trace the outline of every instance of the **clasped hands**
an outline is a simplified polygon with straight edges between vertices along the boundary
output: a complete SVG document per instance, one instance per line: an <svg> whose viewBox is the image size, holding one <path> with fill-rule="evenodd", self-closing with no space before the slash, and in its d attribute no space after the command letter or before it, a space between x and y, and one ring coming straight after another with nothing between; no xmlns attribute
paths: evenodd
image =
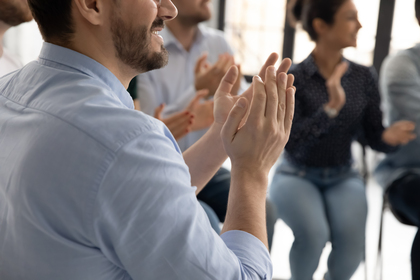
<svg viewBox="0 0 420 280"><path fill-rule="evenodd" d="M276 72L274 65L278 59L278 55L274 53L269 56L259 75L255 76L249 89L240 96L232 95L231 91L238 77L239 72L237 66L232 66L223 78L214 96L214 125L220 127L222 140L225 150L232 162L232 168L238 168L245 172L253 172L257 171L267 174L282 152L289 138L293 119L295 101L294 96L296 89L293 85L295 76L286 74L291 65L291 60L286 58L282 62Z"/></svg>

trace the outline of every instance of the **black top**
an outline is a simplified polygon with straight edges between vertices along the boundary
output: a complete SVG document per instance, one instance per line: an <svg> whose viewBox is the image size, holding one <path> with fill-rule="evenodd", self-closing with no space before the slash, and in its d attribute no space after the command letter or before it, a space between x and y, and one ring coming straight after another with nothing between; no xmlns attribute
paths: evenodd
<svg viewBox="0 0 420 280"><path fill-rule="evenodd" d="M381 139L384 128L382 124L382 113L380 109L380 98L375 70L349 61L349 67L341 82L346 95L346 103L336 118L330 119L323 110L323 105L329 101L325 80L320 73L311 54L310 56L301 63L293 66L290 71L296 78L295 85L297 89L296 96L296 109L290 139L286 147L285 157L294 164L312 167L333 167L349 165L352 163L351 150L351 143L358 135L363 135L366 142L372 149L383 152L390 152L396 149L384 143Z"/></svg>

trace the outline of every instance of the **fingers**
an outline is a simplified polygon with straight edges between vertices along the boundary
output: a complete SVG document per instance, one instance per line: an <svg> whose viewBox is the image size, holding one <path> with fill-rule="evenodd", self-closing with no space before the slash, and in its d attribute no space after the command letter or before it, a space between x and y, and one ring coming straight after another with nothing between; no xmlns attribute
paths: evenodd
<svg viewBox="0 0 420 280"><path fill-rule="evenodd" d="M264 82L265 79L266 71L269 66L274 66L274 65L277 61L279 57L280 56L276 53L272 53L267 59L265 63L262 67L260 71L259 75Z"/></svg>
<svg viewBox="0 0 420 280"><path fill-rule="evenodd" d="M288 88L286 92L286 110L284 120L284 128L286 132L290 135L290 133L292 126L294 116L295 108L295 94L296 90L292 88Z"/></svg>
<svg viewBox="0 0 420 280"><path fill-rule="evenodd" d="M161 104L160 106L155 109L154 116L155 118L161 120L162 118L161 119L161 114L165 107L165 104Z"/></svg>
<svg viewBox="0 0 420 280"><path fill-rule="evenodd" d="M239 128L240 124L242 120L246 114L248 105L248 103L247 99L243 98L239 98L230 112L226 121L222 129L222 135L227 138L232 142Z"/></svg>
<svg viewBox="0 0 420 280"><path fill-rule="evenodd" d="M274 66L271 66L267 68L266 75L265 90L266 89L267 96L266 113L266 117L275 120L277 119L277 112L279 93L278 95L276 76L276 70Z"/></svg>
<svg viewBox="0 0 420 280"><path fill-rule="evenodd" d="M260 121L261 117L261 116L265 116L266 109L267 97L264 83L260 77L258 76L254 76L253 83L252 82L253 90L253 98L251 106L251 110L248 118L248 122L251 122L252 125L254 125Z"/></svg>
<svg viewBox="0 0 420 280"><path fill-rule="evenodd" d="M235 66L231 66L229 70L227 72L222 79L216 92L216 95L221 94L230 94L231 91L238 77L238 68L234 65Z"/></svg>
<svg viewBox="0 0 420 280"><path fill-rule="evenodd" d="M402 120L403 121L399 121L394 124L397 124L401 130L406 131L410 131L408 132L414 131L415 127L416 127L415 123L410 121Z"/></svg>
<svg viewBox="0 0 420 280"><path fill-rule="evenodd" d="M205 67L207 63L207 61L208 53L204 53L204 54L200 56L196 63L195 68L195 72L193 73L197 73L196 74L201 72L201 69Z"/></svg>
<svg viewBox="0 0 420 280"><path fill-rule="evenodd" d="M172 116L168 118L162 120L171 132L176 140L184 136L188 133L190 132L190 128L193 124L194 116L187 111L186 111L179 113Z"/></svg>
<svg viewBox="0 0 420 280"><path fill-rule="evenodd" d="M289 74L287 77L287 88L295 87L294 86L294 84L295 78L293 74Z"/></svg>
<svg viewBox="0 0 420 280"><path fill-rule="evenodd" d="M277 71L277 74L282 73L282 72L287 73L289 70L292 64L292 63L291 59L287 58L283 59Z"/></svg>
<svg viewBox="0 0 420 280"><path fill-rule="evenodd" d="M286 94L287 80L288 78L286 73L282 72L278 75L277 82L278 98L278 102L277 119L281 126L284 126L286 110Z"/></svg>

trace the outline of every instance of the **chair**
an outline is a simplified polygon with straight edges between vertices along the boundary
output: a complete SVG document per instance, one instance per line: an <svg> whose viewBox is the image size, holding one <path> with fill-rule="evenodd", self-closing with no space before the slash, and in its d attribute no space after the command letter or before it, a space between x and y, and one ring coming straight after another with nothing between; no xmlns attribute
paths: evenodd
<svg viewBox="0 0 420 280"><path fill-rule="evenodd" d="M383 200L380 221L380 227L378 243L377 267L376 272L380 271L379 272L379 278L377 277L375 272L375 278L381 280L383 279L383 256L382 252L383 232L383 228L384 214L387 209L391 211L395 218L401 223L410 226L414 226L414 224L413 224L402 216L396 211L392 207L390 203L389 202L388 197L389 193L388 192L389 188L388 186L387 191L384 192L383 196Z"/></svg>

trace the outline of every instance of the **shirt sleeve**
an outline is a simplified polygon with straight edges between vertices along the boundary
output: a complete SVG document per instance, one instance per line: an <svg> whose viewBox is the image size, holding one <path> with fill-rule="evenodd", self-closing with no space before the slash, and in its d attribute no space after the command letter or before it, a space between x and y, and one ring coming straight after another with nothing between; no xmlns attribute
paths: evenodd
<svg viewBox="0 0 420 280"><path fill-rule="evenodd" d="M238 231L230 231L219 237L212 228L206 215L195 196L195 187L191 187L190 175L181 154L174 149L175 141L155 129L150 129L121 148L115 156L97 193L93 219L92 238L103 253L117 268L125 270L132 279L226 279L272 279L272 267L268 251L260 240L246 232ZM170 135L166 128L162 128L165 134Z"/></svg>
<svg viewBox="0 0 420 280"><path fill-rule="evenodd" d="M378 86L378 81L376 72L373 68L369 68L369 72L367 72L366 77L367 77L366 94L368 97L368 104L367 104L363 120L362 122L363 126L364 135L369 146L374 150L387 153L395 151L398 148L389 145L385 143L382 139L382 135L385 129L382 122L382 113L380 105L381 101Z"/></svg>

